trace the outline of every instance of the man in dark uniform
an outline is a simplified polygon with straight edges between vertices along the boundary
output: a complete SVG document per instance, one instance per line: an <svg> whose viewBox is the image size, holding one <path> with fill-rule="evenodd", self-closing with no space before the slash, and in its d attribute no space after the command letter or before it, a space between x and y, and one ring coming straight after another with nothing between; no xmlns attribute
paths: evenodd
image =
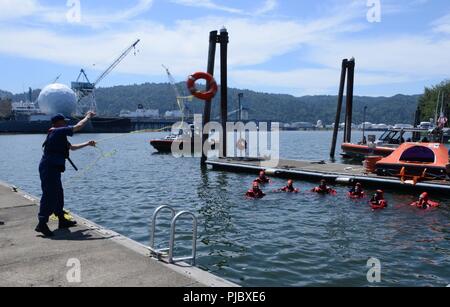
<svg viewBox="0 0 450 307"><path fill-rule="evenodd" d="M95 112L88 112L84 119L74 126L68 126L66 118L61 113L52 118L52 128L49 130L47 138L43 145L44 152L39 166L40 180L41 178L42 197L40 203L40 209L38 217L39 221L35 231L41 233L46 237L50 237L54 235L47 225L49 218L53 213L58 217L60 229L76 226L76 222L67 220L64 216L64 197L63 188L61 180L61 173L65 171L65 160L68 158L74 168L69 156L69 151L81 149L88 146L95 146L97 142L91 141L76 145L69 144L66 136L73 136L73 134L82 130L90 119L95 116Z"/></svg>

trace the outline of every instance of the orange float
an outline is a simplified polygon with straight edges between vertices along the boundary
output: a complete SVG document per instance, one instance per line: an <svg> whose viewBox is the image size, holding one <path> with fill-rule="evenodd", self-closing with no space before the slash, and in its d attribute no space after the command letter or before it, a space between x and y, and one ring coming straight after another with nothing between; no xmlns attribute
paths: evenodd
<svg viewBox="0 0 450 307"><path fill-rule="evenodd" d="M191 94L195 97L199 99L207 101L213 99L216 94L218 90L218 86L213 76L208 73L202 72L197 72L189 76L189 77L187 81L187 87ZM202 80L200 79L206 80L210 87L211 88L207 91L200 91L196 88L195 84L198 80Z"/></svg>

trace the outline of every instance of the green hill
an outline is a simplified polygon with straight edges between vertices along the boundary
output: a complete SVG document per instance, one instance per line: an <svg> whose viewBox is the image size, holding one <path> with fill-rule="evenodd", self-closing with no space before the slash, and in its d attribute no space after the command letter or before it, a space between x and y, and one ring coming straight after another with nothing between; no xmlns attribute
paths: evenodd
<svg viewBox="0 0 450 307"><path fill-rule="evenodd" d="M249 115L251 119L266 120L276 120L286 122L305 121L314 122L321 120L326 123L334 122L336 110L337 96L312 96L296 97L289 95L263 93L252 91L229 88L229 111L237 110L238 106L238 93L244 93L243 106L249 109ZM97 102L100 112L110 115L118 114L123 109L134 110L139 103L143 104L146 108L158 109L162 112L176 108L175 96L169 84L159 84L148 83L134 86L120 86L109 88L99 88L96 92ZM371 122L392 124L399 123L412 123L420 95L409 96L403 95L397 95L392 97L365 97L355 96L354 101L354 122L363 122L363 107L368 106L366 120ZM187 106L196 113L202 113L203 107L203 101L195 100ZM219 103L220 92L213 101L213 117L217 117L219 113ZM184 84L179 84L180 89Z"/></svg>
<svg viewBox="0 0 450 307"><path fill-rule="evenodd" d="M450 99L449 95L450 93L450 80L446 80L437 85L430 88L425 88L424 95L420 97L419 102L420 107L421 111L421 116L422 120L427 121L431 118L435 118L437 104L438 100L438 95L440 101L444 97L444 109L446 114L449 119L450 117L449 101Z"/></svg>
<svg viewBox="0 0 450 307"><path fill-rule="evenodd" d="M297 122L301 121L314 122L321 120L327 124L333 123L335 118L337 96L313 96L295 97L290 95L265 93L229 88L229 112L238 108L238 93L244 93L243 106L248 109L250 118L258 120L272 120L284 122ZM177 109L175 95L169 83L147 83L138 85L118 86L97 89L96 93L97 103L100 115L107 116L114 116L119 114L122 109L135 110L138 104L143 104L145 108L158 109L162 112ZM363 107L368 106L366 120L375 123L393 124L398 123L412 123L420 96L397 95L392 97L370 97L354 96L354 122L359 123L363 121ZM203 101L195 100L187 105L193 112L202 113L203 107ZM213 101L213 118L218 117L220 92ZM26 99L27 93L12 96L13 100ZM39 90L33 90L33 100L38 96ZM179 83L178 87L183 88L185 83Z"/></svg>
<svg viewBox="0 0 450 307"><path fill-rule="evenodd" d="M2 99L14 96L12 94L12 93L0 90L0 99Z"/></svg>

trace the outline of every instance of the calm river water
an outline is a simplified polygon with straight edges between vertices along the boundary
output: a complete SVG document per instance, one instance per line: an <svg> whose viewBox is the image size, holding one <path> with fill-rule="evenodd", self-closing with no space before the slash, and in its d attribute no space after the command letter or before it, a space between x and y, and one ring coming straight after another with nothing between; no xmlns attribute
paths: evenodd
<svg viewBox="0 0 450 307"><path fill-rule="evenodd" d="M162 137L164 133L143 133L116 137L102 142L99 146L102 151L91 148L71 154L73 159L83 171L77 174L69 168L64 177L67 207L73 212L143 243L148 244L150 219L155 208L164 204L194 212L199 218L198 266L213 273L244 286L368 286L366 265L369 258L374 257L380 260L382 265L382 286L444 286L450 283L450 198L436 198L443 203L438 210L420 211L407 205L418 196L387 190L386 196L391 205L388 209L378 212L371 212L366 201L351 201L346 197L347 187L337 186L338 196L324 197L305 192L316 184L309 182L296 182L302 193L295 195L269 193L265 199L257 201L246 200L243 196L256 175L239 174L199 170L199 159L191 158L176 159L169 155L157 155L147 141L153 138ZM0 179L15 185L30 193L40 196L38 165L42 152L40 147L44 139L43 135L0 135ZM331 132L281 132L281 158L328 159ZM188 225L182 223L177 252L186 253L184 246L189 246ZM112 135L79 135L72 138L72 143L88 140L108 138ZM284 180L275 179L273 184L265 189L269 192L284 185ZM159 238L163 239L167 233L161 233Z"/></svg>

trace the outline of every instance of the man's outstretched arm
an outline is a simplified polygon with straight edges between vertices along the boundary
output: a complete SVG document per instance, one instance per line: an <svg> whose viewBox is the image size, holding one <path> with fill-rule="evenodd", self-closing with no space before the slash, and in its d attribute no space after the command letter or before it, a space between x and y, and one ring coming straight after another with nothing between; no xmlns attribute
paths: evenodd
<svg viewBox="0 0 450 307"><path fill-rule="evenodd" d="M73 151L74 151L90 146L94 147L96 146L96 142L94 141L90 141L83 143L79 144L71 145L70 149Z"/></svg>
<svg viewBox="0 0 450 307"><path fill-rule="evenodd" d="M85 127L89 120L95 116L96 114L93 112L91 111L87 113L84 119L77 123L73 128L73 132L75 133L80 131Z"/></svg>

